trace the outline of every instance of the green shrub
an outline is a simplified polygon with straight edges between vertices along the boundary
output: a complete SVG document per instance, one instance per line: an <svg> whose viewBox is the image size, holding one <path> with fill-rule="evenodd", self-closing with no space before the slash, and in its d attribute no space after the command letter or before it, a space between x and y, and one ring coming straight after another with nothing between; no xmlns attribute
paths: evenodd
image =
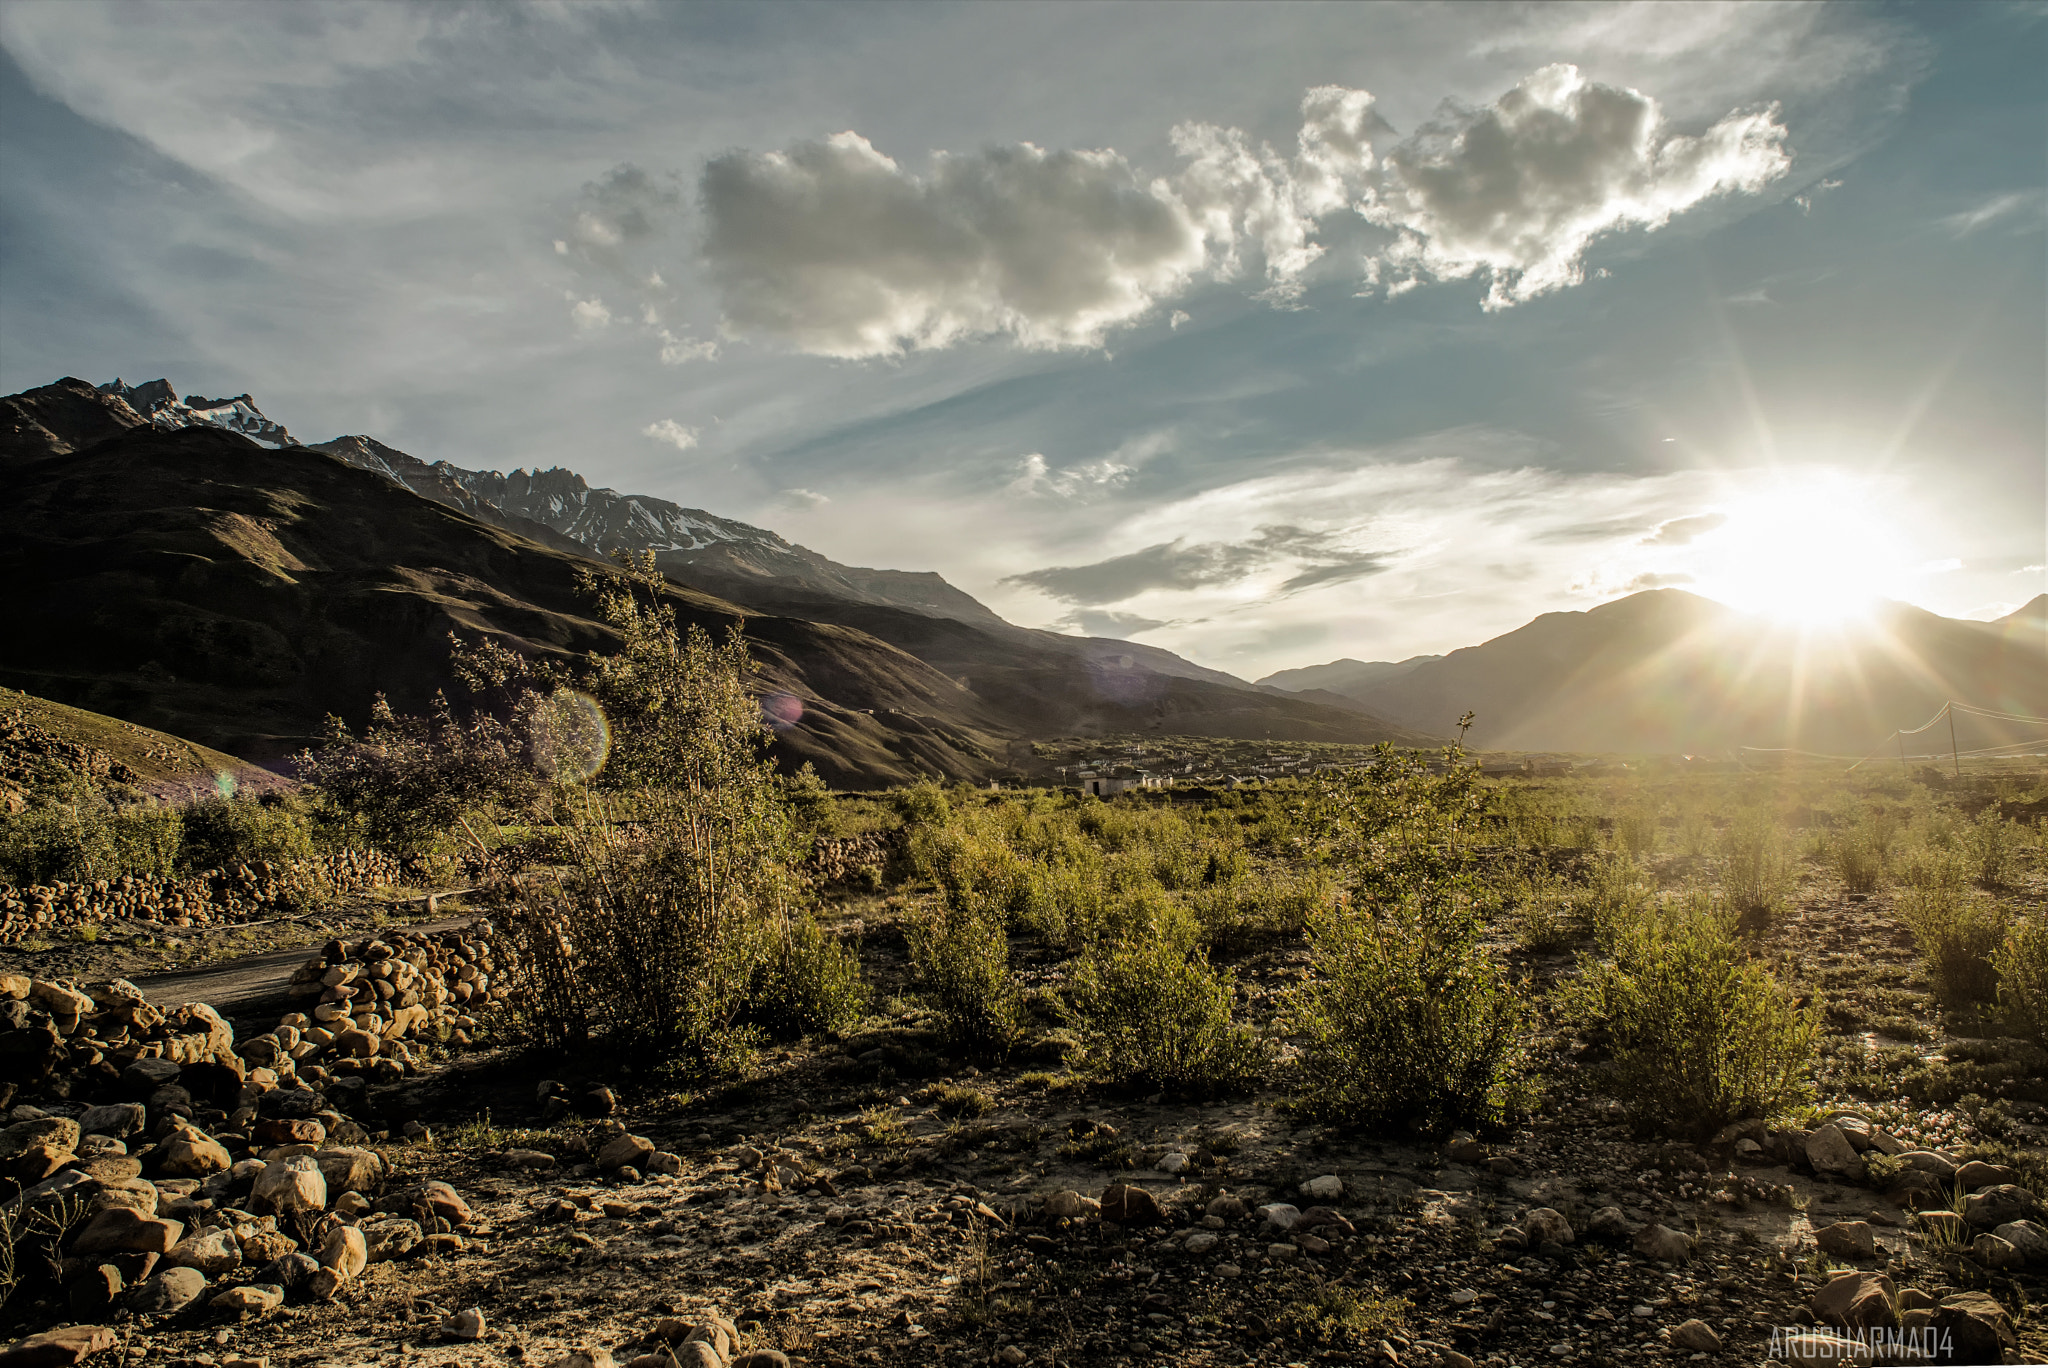
<svg viewBox="0 0 2048 1368"><path fill-rule="evenodd" d="M284 802L267 803L233 798L213 798L190 805L183 814L183 837L179 864L186 870L230 869L241 863L308 861L317 853L312 820L302 807Z"/></svg>
<svg viewBox="0 0 2048 1368"><path fill-rule="evenodd" d="M1706 1135L1738 1117L1770 1114L1803 1096L1821 1021L1817 1009L1799 1007L1793 994L1748 956L1733 932L1734 915L1694 900L1657 916L1642 918L1615 938L1611 961L1584 960L1579 978L1562 993L1566 1016L1608 1044L1613 1058L1607 1069L1615 1092L1645 1127L1685 1135Z"/></svg>
<svg viewBox="0 0 2048 1368"><path fill-rule="evenodd" d="M1875 892L1881 884L1883 861L1878 849L1864 830L1858 828L1839 834L1831 841L1829 852L1833 865L1850 894L1867 894Z"/></svg>
<svg viewBox="0 0 2048 1368"><path fill-rule="evenodd" d="M1913 935L1939 1002L1952 1009L1990 1003L1997 995L1998 979L1993 957L2005 939L2007 919L2004 909L1993 900L1973 895L1968 885L1968 867L1962 852L1952 846L1927 848L1905 865L1905 887L1898 893L1897 908L1901 919Z"/></svg>
<svg viewBox="0 0 2048 1368"><path fill-rule="evenodd" d="M996 1058L1006 1055L1019 1034L1023 1017L1023 996L1010 970L1008 939L1001 921L987 915L942 904L928 909L905 929L911 955L926 997L940 1020L942 1033L952 1045L978 1056Z"/></svg>
<svg viewBox="0 0 2048 1368"><path fill-rule="evenodd" d="M1613 829L1615 848L1631 860L1638 860L1657 849L1659 832L1655 816L1647 811L1637 810L1623 813L1616 818Z"/></svg>
<svg viewBox="0 0 2048 1368"><path fill-rule="evenodd" d="M1530 1022L1523 994L1479 942L1479 920L1461 900L1436 893L1366 910L1325 913L1309 929L1317 975L1297 991L1287 1013L1292 1031L1306 1038L1295 1081L1295 1106L1312 1118L1359 1127L1411 1120L1431 1129L1499 1122L1526 1105L1525 1040Z"/></svg>
<svg viewBox="0 0 2048 1368"><path fill-rule="evenodd" d="M1549 953L1569 947L1580 935L1579 900L1568 881L1541 864L1503 875L1495 886L1501 902L1503 919L1521 947L1533 953Z"/></svg>
<svg viewBox="0 0 2048 1368"><path fill-rule="evenodd" d="M2048 921L2038 916L2018 919L2011 926L1991 962L1998 979L1997 994L2008 1028L2013 1034L2048 1048Z"/></svg>
<svg viewBox="0 0 2048 1368"><path fill-rule="evenodd" d="M1131 937L1098 942L1074 969L1067 1011L1081 1046L1080 1066L1093 1075L1119 1085L1162 1089L1184 1097L1207 1096L1243 1089L1255 1082L1263 1064L1263 1050L1249 1028L1231 1022L1232 984L1230 974L1215 971L1197 944L1197 930L1188 916L1168 906L1143 931Z"/></svg>
<svg viewBox="0 0 2048 1368"><path fill-rule="evenodd" d="M1973 864L1976 883L1988 888L2002 887L2005 882L2020 844L2021 833L2017 824L2001 817L1995 807L1987 807L1969 827L1965 847Z"/></svg>
<svg viewBox="0 0 2048 1368"><path fill-rule="evenodd" d="M84 882L124 877L161 878L174 874L184 835L184 815L174 806L152 803L116 807L98 794L82 787L55 802L36 806L0 820L0 881L23 885L61 881Z"/></svg>
<svg viewBox="0 0 2048 1368"><path fill-rule="evenodd" d="M850 1027L865 1014L870 997L856 951L832 939L807 915L788 916L767 929L741 1019L766 1031L772 1038L784 1040L838 1032Z"/></svg>
<svg viewBox="0 0 2048 1368"><path fill-rule="evenodd" d="M1778 828L1764 813L1746 812L1734 820L1720 838L1721 880L1726 897L1747 926L1763 923L1780 909L1790 880Z"/></svg>

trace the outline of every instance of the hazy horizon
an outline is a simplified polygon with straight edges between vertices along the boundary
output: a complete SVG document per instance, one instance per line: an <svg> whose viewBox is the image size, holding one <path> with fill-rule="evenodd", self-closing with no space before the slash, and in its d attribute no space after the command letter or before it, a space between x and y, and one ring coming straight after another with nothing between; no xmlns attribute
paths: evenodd
<svg viewBox="0 0 2048 1368"><path fill-rule="evenodd" d="M1997 618L2048 586L2048 267L2044 267L2048 14L2040 6L1206 6L112 6L20 0L0 11L0 387L166 376L184 393L248 393L304 441L361 431L417 456L479 469L566 465L593 482L759 524L844 563L939 573L1014 622L1144 641L1247 678L1329 661L1436 654L1655 586L1825 624L1873 594L1953 617Z"/></svg>

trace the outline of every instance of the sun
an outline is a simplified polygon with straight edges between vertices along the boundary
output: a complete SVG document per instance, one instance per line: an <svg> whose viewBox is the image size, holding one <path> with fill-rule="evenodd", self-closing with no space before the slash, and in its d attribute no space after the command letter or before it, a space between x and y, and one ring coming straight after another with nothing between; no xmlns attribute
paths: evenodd
<svg viewBox="0 0 2048 1368"><path fill-rule="evenodd" d="M1870 486L1841 475L1818 474L1780 479L1767 488L1727 501L1717 512L1718 524L1696 538L1690 557L1696 590L1737 608L1810 625L1843 623L1867 616L1876 603L1904 595L1915 562L1907 540L1876 503Z"/></svg>

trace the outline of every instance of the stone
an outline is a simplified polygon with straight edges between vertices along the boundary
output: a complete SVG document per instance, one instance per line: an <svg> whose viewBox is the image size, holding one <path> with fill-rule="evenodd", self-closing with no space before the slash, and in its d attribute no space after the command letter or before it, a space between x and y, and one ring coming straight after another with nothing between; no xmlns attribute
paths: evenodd
<svg viewBox="0 0 2048 1368"><path fill-rule="evenodd" d="M648 1157L645 1166L645 1172L651 1175L680 1176L684 1170L684 1164L681 1156L671 1152L657 1151ZM829 1180L821 1180L818 1186L825 1187L829 1186Z"/></svg>
<svg viewBox="0 0 2048 1368"><path fill-rule="evenodd" d="M1635 1228L1619 1206L1608 1206L1599 1209L1588 1219L1586 1233L1592 1238L1610 1241L1620 1241L1630 1238Z"/></svg>
<svg viewBox="0 0 2048 1368"><path fill-rule="evenodd" d="M249 1134L254 1146L267 1147L301 1144L318 1147L325 1141L327 1133L324 1123L312 1118L269 1118L257 1122Z"/></svg>
<svg viewBox="0 0 2048 1368"><path fill-rule="evenodd" d="M1344 1185L1341 1179L1334 1175L1324 1175L1307 1180L1298 1187L1300 1195L1313 1201L1322 1202L1335 1201L1343 1195Z"/></svg>
<svg viewBox="0 0 2048 1368"><path fill-rule="evenodd" d="M156 1166L159 1173L173 1177L202 1177L229 1169L232 1162L225 1148L201 1132L188 1128L181 1127L160 1144L156 1152Z"/></svg>
<svg viewBox="0 0 2048 1368"><path fill-rule="evenodd" d="M1949 1210L1931 1209L1917 1212L1914 1218L1931 1240L1938 1244L1959 1245L1967 1243L1970 1238L1968 1224L1961 1215Z"/></svg>
<svg viewBox="0 0 2048 1368"><path fill-rule="evenodd" d="M1179 1175L1189 1167L1190 1159L1184 1152L1172 1151L1163 1155L1157 1164L1160 1170L1170 1175Z"/></svg>
<svg viewBox="0 0 2048 1368"><path fill-rule="evenodd" d="M416 1221L397 1217L361 1227L367 1246L367 1256L370 1263L384 1262L403 1257L412 1252L424 1238L422 1229Z"/></svg>
<svg viewBox="0 0 2048 1368"><path fill-rule="evenodd" d="M121 1072L121 1084L133 1092L148 1095L162 1087L176 1082L183 1069L177 1062L159 1057L143 1057L130 1062Z"/></svg>
<svg viewBox="0 0 2048 1368"><path fill-rule="evenodd" d="M86 1224L73 1239L69 1252L75 1257L90 1257L104 1254L127 1253L167 1253L177 1244L184 1230L180 1221L155 1219L127 1207L116 1206L103 1210Z"/></svg>
<svg viewBox="0 0 2048 1368"><path fill-rule="evenodd" d="M762 1349L740 1354L732 1359L728 1368L790 1368L790 1359L779 1350Z"/></svg>
<svg viewBox="0 0 2048 1368"><path fill-rule="evenodd" d="M76 1325L48 1331L27 1337L0 1351L0 1364L7 1368L68 1368L116 1347L119 1338L111 1328L94 1325Z"/></svg>
<svg viewBox="0 0 2048 1368"><path fill-rule="evenodd" d="M616 1368L615 1361L609 1350L601 1347L590 1346L575 1350L551 1362L547 1368Z"/></svg>
<svg viewBox="0 0 2048 1368"><path fill-rule="evenodd" d="M1700 1319L1694 1318L1681 1323L1670 1331L1669 1342L1675 1347L1683 1351L1693 1352L1718 1353L1722 1346L1720 1335Z"/></svg>
<svg viewBox="0 0 2048 1368"><path fill-rule="evenodd" d="M57 1116L38 1116L9 1125L0 1134L0 1160L12 1159L40 1146L67 1153L75 1153L81 1139L81 1128L75 1120Z"/></svg>
<svg viewBox="0 0 2048 1368"><path fill-rule="evenodd" d="M473 1218L471 1210L453 1187L444 1181L429 1181L420 1187L418 1198L434 1216L447 1220L451 1226L462 1226L470 1223Z"/></svg>
<svg viewBox="0 0 2048 1368"><path fill-rule="evenodd" d="M1110 1185L1100 1197L1102 1219L1125 1225L1152 1225L1165 1223L1165 1215L1156 1198L1148 1190L1128 1185Z"/></svg>
<svg viewBox="0 0 2048 1368"><path fill-rule="evenodd" d="M322 1175L329 1199L346 1192L371 1192L381 1185L385 1171L384 1161L374 1151L353 1147L332 1147L316 1151L311 1157Z"/></svg>
<svg viewBox="0 0 2048 1368"><path fill-rule="evenodd" d="M2002 1184L1986 1188L1965 1198L1962 1215L1972 1228L1990 1229L2002 1224L2024 1219L2032 1219L2042 1214L2041 1202L2030 1190L2013 1184Z"/></svg>
<svg viewBox="0 0 2048 1368"><path fill-rule="evenodd" d="M1931 1324L1934 1330L1947 1333L1951 1337L1956 1363L2000 1363L2005 1348L2016 1343L2014 1330L2008 1313L1996 1299L1983 1292L1963 1292L1944 1297L1935 1311Z"/></svg>
<svg viewBox="0 0 2048 1368"><path fill-rule="evenodd" d="M1553 1209L1545 1207L1536 1209L1526 1214L1521 1223L1529 1244L1556 1243L1562 1245L1575 1243L1575 1233L1566 1218Z"/></svg>
<svg viewBox="0 0 2048 1368"><path fill-rule="evenodd" d="M1862 1318L1868 1324L1868 1300L1873 1297L1889 1307L1896 1298L1896 1286L1890 1278L1873 1272L1848 1272L1837 1275L1812 1295L1808 1307L1821 1324L1850 1327L1852 1308L1865 1308Z"/></svg>
<svg viewBox="0 0 2048 1368"><path fill-rule="evenodd" d="M1192 1233L1182 1241L1182 1247L1187 1253L1197 1255L1208 1253L1220 1243L1220 1238L1210 1231L1204 1230Z"/></svg>
<svg viewBox="0 0 2048 1368"><path fill-rule="evenodd" d="M29 1000L55 1016L80 1016L93 1013L95 1005L93 999L85 993L48 981L37 980L32 983Z"/></svg>
<svg viewBox="0 0 2048 1368"><path fill-rule="evenodd" d="M1821 1252L1839 1258L1855 1260L1868 1260L1875 1257L1876 1247L1873 1230L1867 1221L1841 1221L1814 1231L1816 1242Z"/></svg>
<svg viewBox="0 0 2048 1368"><path fill-rule="evenodd" d="M1865 1161L1839 1126L1829 1123L1817 1128L1807 1137L1804 1148L1806 1157L1816 1173L1860 1179L1865 1173Z"/></svg>
<svg viewBox="0 0 2048 1368"><path fill-rule="evenodd" d="M1904 1143L1882 1128L1873 1127L1870 1136L1870 1147L1883 1154L1896 1156L1904 1153L1908 1148Z"/></svg>
<svg viewBox="0 0 2048 1368"><path fill-rule="evenodd" d="M555 1167L557 1159L553 1155L531 1149L512 1149L503 1155L502 1160L509 1168L525 1171L545 1171Z"/></svg>
<svg viewBox="0 0 2048 1368"><path fill-rule="evenodd" d="M255 1230L240 1239L243 1262L249 1265L267 1265L295 1251L298 1243L285 1233L272 1230Z"/></svg>
<svg viewBox="0 0 2048 1368"><path fill-rule="evenodd" d="M146 1109L140 1104L131 1102L102 1105L88 1108L76 1119L81 1133L107 1135L124 1139L142 1129L147 1120Z"/></svg>
<svg viewBox="0 0 2048 1368"><path fill-rule="evenodd" d="M317 1273L321 1271L318 1262L311 1255L301 1252L294 1252L281 1257L259 1271L256 1280L262 1283L274 1283L287 1288L304 1286Z"/></svg>
<svg viewBox="0 0 2048 1368"><path fill-rule="evenodd" d="M367 1241L359 1228L338 1225L329 1232L320 1250L319 1260L323 1268L334 1273L340 1282L345 1283L352 1280L361 1273L368 1263Z"/></svg>
<svg viewBox="0 0 2048 1368"><path fill-rule="evenodd" d="M1332 1247L1329 1241L1313 1234L1301 1232L1297 1229L1292 1235L1293 1243L1305 1253L1318 1256L1328 1253Z"/></svg>
<svg viewBox="0 0 2048 1368"><path fill-rule="evenodd" d="M318 1213L326 1208L328 1197L327 1183L321 1167L312 1155L301 1154L269 1162L255 1178L250 1195L253 1211L283 1215Z"/></svg>
<svg viewBox="0 0 2048 1368"><path fill-rule="evenodd" d="M2034 1221L2008 1222L1994 1229L1991 1233L2005 1240L2012 1245L2030 1262L2048 1261L2048 1229Z"/></svg>
<svg viewBox="0 0 2048 1368"><path fill-rule="evenodd" d="M197 1232L187 1236L163 1256L162 1267L194 1267L214 1279L242 1265L241 1248L230 1230L216 1228Z"/></svg>
<svg viewBox="0 0 2048 1368"><path fill-rule="evenodd" d="M282 1305L284 1300L284 1287L273 1284L251 1284L230 1289L211 1299L209 1305L216 1309L237 1314L252 1314L273 1310Z"/></svg>
<svg viewBox="0 0 2048 1368"><path fill-rule="evenodd" d="M1281 1231L1290 1230L1299 1219L1301 1214L1298 1208L1291 1204L1281 1203L1268 1203L1257 1208L1257 1215L1268 1224Z"/></svg>
<svg viewBox="0 0 2048 1368"><path fill-rule="evenodd" d="M77 1161L72 1167L103 1185L118 1184L139 1178L142 1165L138 1158L124 1154L102 1154Z"/></svg>
<svg viewBox="0 0 2048 1368"><path fill-rule="evenodd" d="M1225 1194L1216 1197L1210 1201L1205 1209L1205 1214L1224 1221L1241 1220L1247 1215L1247 1206L1243 1200L1233 1195Z"/></svg>
<svg viewBox="0 0 2048 1368"><path fill-rule="evenodd" d="M454 1338L466 1341L475 1341L487 1334L487 1323L483 1312L478 1308L468 1308L451 1317L444 1324L444 1329Z"/></svg>
<svg viewBox="0 0 2048 1368"><path fill-rule="evenodd" d="M724 1368L725 1362L711 1345L698 1341L690 1341L670 1350L680 1368ZM660 1368L670 1368L667 1353L660 1356Z"/></svg>
<svg viewBox="0 0 2048 1368"><path fill-rule="evenodd" d="M1681 1232L1653 1223L1642 1228L1633 1238L1632 1248L1640 1256L1661 1262L1680 1262L1690 1258L1691 1240Z"/></svg>
<svg viewBox="0 0 2048 1368"><path fill-rule="evenodd" d="M1922 1150L1906 1150L1897 1155L1900 1165L1905 1168L1930 1173L1939 1178L1946 1179L1954 1178L1958 1166L1948 1157L1937 1152Z"/></svg>
<svg viewBox="0 0 2048 1368"><path fill-rule="evenodd" d="M120 1268L111 1263L102 1263L71 1279L65 1287L66 1300L74 1316L84 1319L102 1314L112 1305L124 1289L126 1282Z"/></svg>
<svg viewBox="0 0 2048 1368"><path fill-rule="evenodd" d="M127 1296L127 1308L138 1315L160 1315L174 1313L188 1305L206 1290L207 1278L199 1269L183 1267L162 1270L136 1286Z"/></svg>
<svg viewBox="0 0 2048 1368"><path fill-rule="evenodd" d="M2005 1270L2023 1267L2026 1261L2025 1256L2008 1241L1994 1234L1984 1233L1976 1236L1971 1251L1974 1257L1986 1267L1996 1270Z"/></svg>
<svg viewBox="0 0 2048 1368"><path fill-rule="evenodd" d="M629 1167L637 1169L642 1168L647 1158L656 1151L652 1142L642 1137L626 1134L613 1139L602 1147L595 1158L598 1169L606 1171Z"/></svg>
<svg viewBox="0 0 2048 1368"><path fill-rule="evenodd" d="M1986 1187L2017 1183L2018 1174L2010 1167L1974 1160L1963 1164L1955 1173L1955 1179L1966 1192L1973 1192Z"/></svg>
<svg viewBox="0 0 2048 1368"><path fill-rule="evenodd" d="M1356 1233L1352 1223L1332 1208L1317 1205L1301 1212L1292 1229L1297 1232L1318 1229L1325 1229L1348 1236Z"/></svg>

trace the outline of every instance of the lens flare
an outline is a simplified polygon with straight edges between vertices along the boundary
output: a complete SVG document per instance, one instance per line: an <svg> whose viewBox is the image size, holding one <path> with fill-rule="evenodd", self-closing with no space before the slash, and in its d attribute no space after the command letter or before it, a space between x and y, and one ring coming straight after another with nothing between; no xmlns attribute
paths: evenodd
<svg viewBox="0 0 2048 1368"><path fill-rule="evenodd" d="M530 720L530 737L535 762L542 772L559 781L581 783L593 777L603 768L611 742L608 723L600 705L588 695L565 687L538 702Z"/></svg>
<svg viewBox="0 0 2048 1368"><path fill-rule="evenodd" d="M764 696L759 702L768 726L779 731L795 726L802 718L804 711L802 701L794 695L785 692Z"/></svg>
<svg viewBox="0 0 2048 1368"><path fill-rule="evenodd" d="M236 777L229 771L221 770L214 773L214 786L221 797L225 799L233 797L238 787Z"/></svg>

